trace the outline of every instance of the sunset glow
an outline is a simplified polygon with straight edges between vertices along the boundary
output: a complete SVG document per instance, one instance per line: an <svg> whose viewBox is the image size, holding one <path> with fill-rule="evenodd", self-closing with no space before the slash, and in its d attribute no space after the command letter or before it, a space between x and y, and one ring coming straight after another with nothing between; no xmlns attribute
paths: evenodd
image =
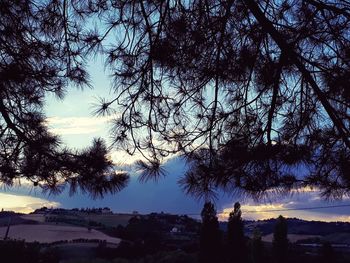
<svg viewBox="0 0 350 263"><path fill-rule="evenodd" d="M54 202L46 200L41 198L11 194L4 193L0 193L0 209L4 209L6 211L13 211L23 213L29 213L39 208L44 206L49 207L53 207L55 208L61 205L57 202Z"/></svg>
<svg viewBox="0 0 350 263"><path fill-rule="evenodd" d="M267 219L276 218L280 215L289 218L301 218L305 220L324 221L328 222L337 221L350 222L350 216L346 212L342 212L342 214L331 214L326 212L322 212L324 209L314 210L288 210L293 203L292 201L288 203L282 203L260 204L251 204L247 203L242 205L242 217L247 220L262 220ZM224 209L219 215L219 220L226 221L231 211L233 211L233 205ZM302 208L302 205L298 204L298 207Z"/></svg>

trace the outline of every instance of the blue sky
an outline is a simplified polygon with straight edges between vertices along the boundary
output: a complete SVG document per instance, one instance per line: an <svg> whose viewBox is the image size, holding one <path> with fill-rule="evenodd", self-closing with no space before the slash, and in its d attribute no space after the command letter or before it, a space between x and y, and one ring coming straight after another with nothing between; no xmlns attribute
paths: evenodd
<svg viewBox="0 0 350 263"><path fill-rule="evenodd" d="M177 182L186 170L186 164L179 158L173 158L166 163L167 177L156 182L139 183L137 170L130 169L131 181L128 187L116 195L108 195L103 199L93 200L88 195L80 194L70 197L66 191L57 196L43 195L40 190L26 184L8 189L1 189L0 194L0 208L25 212L29 212L42 206L71 208L78 207L102 207L107 206L116 212L128 212L137 211L144 213L165 211L163 212L199 215L203 203L184 194L178 185ZM51 131L60 135L64 143L73 148L83 148L88 146L94 137L101 137L109 142L109 117L95 117L91 115L93 103L97 102L97 97L110 97L110 81L107 77L108 73L104 71L103 62L98 58L91 62L89 69L94 89L87 88L83 90L75 88L69 88L65 99L61 101L52 96L48 97L45 109ZM305 189L300 193L293 192L290 196L272 198L255 202L251 199L234 196L220 195L216 203L217 210L221 212L220 217L224 221L236 201L242 202L243 217L247 219L259 219L276 217L280 214L289 217L297 217L312 220L339 221L350 221L350 208L329 209L306 211L265 212L269 210L282 209L291 209L301 207L319 206L343 204L350 204L350 199L334 202L327 202L321 199L317 190ZM115 162L129 164L139 157L131 157L120 151L114 150L111 155Z"/></svg>

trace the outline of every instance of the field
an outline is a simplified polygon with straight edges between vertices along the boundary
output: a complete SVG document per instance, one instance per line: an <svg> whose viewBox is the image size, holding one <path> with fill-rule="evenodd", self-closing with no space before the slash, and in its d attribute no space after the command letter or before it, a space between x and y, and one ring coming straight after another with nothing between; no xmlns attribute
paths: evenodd
<svg viewBox="0 0 350 263"><path fill-rule="evenodd" d="M24 214L26 215L22 215L21 218L25 220L30 220L40 223L44 223L45 221L45 216L42 214Z"/></svg>
<svg viewBox="0 0 350 263"><path fill-rule="evenodd" d="M119 238L110 237L103 233L99 231L93 229L89 231L87 228L81 227L72 226L50 225L41 224L39 225L15 225L11 226L9 233L9 237L15 239L25 240L28 242L32 242L37 241L41 243L50 243L64 240L71 241L75 239L91 239L106 240L107 243L115 244L119 244L120 240ZM7 227L0 227L0 238L4 238L6 231Z"/></svg>
<svg viewBox="0 0 350 263"><path fill-rule="evenodd" d="M86 224L90 221L101 224L107 227L116 227L119 225L126 226L131 218L135 216L134 214L92 214L77 212L75 213L70 213L59 215L49 215L50 217L63 218L68 222L70 220L83 220ZM39 223L43 223L48 224L45 220L46 215L42 214L27 214L20 217L25 220L31 220Z"/></svg>
<svg viewBox="0 0 350 263"><path fill-rule="evenodd" d="M350 244L350 233L335 233L325 236L325 238L326 240L332 243L349 244Z"/></svg>
<svg viewBox="0 0 350 263"><path fill-rule="evenodd" d="M317 235L311 235L293 234L288 234L288 240L293 243L297 242L298 240L302 240L312 238L318 238L321 236ZM262 240L265 242L272 242L273 240L273 234L269 234L264 236L263 235Z"/></svg>
<svg viewBox="0 0 350 263"><path fill-rule="evenodd" d="M119 225L125 226L127 225L129 220L136 215L130 214L103 214L94 214L90 215L86 215L85 218L85 219L90 220L95 222L100 223L108 227L116 227Z"/></svg>

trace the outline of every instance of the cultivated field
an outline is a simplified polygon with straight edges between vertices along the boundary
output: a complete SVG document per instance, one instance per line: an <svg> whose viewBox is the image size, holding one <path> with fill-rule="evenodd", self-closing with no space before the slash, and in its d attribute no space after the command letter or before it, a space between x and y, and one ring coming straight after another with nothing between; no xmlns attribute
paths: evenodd
<svg viewBox="0 0 350 263"><path fill-rule="evenodd" d="M10 229L9 234L9 238L16 239L26 240L28 242L32 242L37 241L41 243L50 243L58 241L66 240L70 241L76 239L91 239L106 240L106 243L119 244L120 240L119 238L110 237L103 233L99 231L94 230L88 231L88 229L83 227L70 226L50 225L13 225ZM6 231L7 227L0 227L0 238L4 238Z"/></svg>
<svg viewBox="0 0 350 263"><path fill-rule="evenodd" d="M100 223L108 227L116 227L119 225L126 226L131 218L135 216L134 214L91 214L78 212L73 214L52 215L48 215L49 217L58 218L73 219L71 220L77 219L86 221L87 224L89 221L93 221L97 223ZM27 214L20 217L24 219L35 221L42 224L51 224L47 222L46 223L45 217L47 217L43 214ZM5 224L6 222L7 224L7 218L6 220Z"/></svg>

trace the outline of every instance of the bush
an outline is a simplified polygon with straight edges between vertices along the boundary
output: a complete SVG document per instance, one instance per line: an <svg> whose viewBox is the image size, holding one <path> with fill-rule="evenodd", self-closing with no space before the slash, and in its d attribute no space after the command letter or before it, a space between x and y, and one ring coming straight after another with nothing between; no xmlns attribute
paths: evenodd
<svg viewBox="0 0 350 263"><path fill-rule="evenodd" d="M42 246L38 243L26 243L21 240L8 240L4 241L0 241L0 248L1 262L18 263L59 263L59 258L58 254L56 250L51 248L46 248L41 250Z"/></svg>

